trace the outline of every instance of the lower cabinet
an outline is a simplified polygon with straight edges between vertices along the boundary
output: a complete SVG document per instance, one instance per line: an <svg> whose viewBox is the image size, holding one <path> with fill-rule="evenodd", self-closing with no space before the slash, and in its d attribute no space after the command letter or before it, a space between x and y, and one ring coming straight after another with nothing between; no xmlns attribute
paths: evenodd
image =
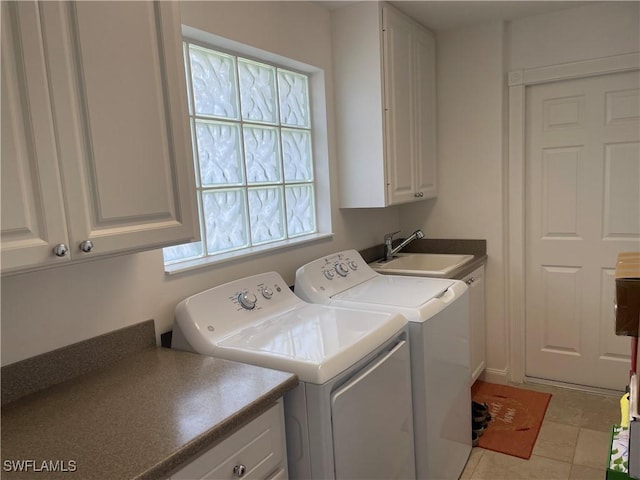
<svg viewBox="0 0 640 480"><path fill-rule="evenodd" d="M471 385L482 373L486 367L486 339L485 316L485 294L484 271L484 264L462 279L469 287L470 334L470 356L471 378Z"/></svg>
<svg viewBox="0 0 640 480"><path fill-rule="evenodd" d="M213 479L230 480L237 479L288 480L283 401L279 400L274 406L257 418L238 430L222 442L209 449L173 474L170 478L176 480Z"/></svg>

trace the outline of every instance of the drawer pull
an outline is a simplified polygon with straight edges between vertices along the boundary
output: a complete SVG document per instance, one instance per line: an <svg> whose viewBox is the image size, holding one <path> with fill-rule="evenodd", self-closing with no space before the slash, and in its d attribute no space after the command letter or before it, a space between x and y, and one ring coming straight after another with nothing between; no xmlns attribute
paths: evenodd
<svg viewBox="0 0 640 480"><path fill-rule="evenodd" d="M241 464L234 466L233 472L238 478L242 478L246 473L246 466L245 466Z"/></svg>

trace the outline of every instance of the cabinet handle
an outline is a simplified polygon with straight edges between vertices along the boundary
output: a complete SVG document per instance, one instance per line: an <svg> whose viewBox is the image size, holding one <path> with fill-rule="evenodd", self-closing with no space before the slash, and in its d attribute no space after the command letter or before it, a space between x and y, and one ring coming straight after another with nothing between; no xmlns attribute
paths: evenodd
<svg viewBox="0 0 640 480"><path fill-rule="evenodd" d="M55 255L59 257L65 257L68 252L68 248L64 243L60 243L60 244L55 245L52 250Z"/></svg>
<svg viewBox="0 0 640 480"><path fill-rule="evenodd" d="M474 283L476 278L472 277L470 278L466 281L467 286L468 285L470 285Z"/></svg>
<svg viewBox="0 0 640 480"><path fill-rule="evenodd" d="M81 242L79 246L80 250L86 253L88 253L92 251L94 247L94 243L90 240L86 240L82 242Z"/></svg>
<svg viewBox="0 0 640 480"><path fill-rule="evenodd" d="M238 478L242 478L246 473L246 466L245 466L241 464L239 465L234 466L233 472Z"/></svg>
<svg viewBox="0 0 640 480"><path fill-rule="evenodd" d="M414 194L414 197L419 198L424 196L424 193L422 192L418 192Z"/></svg>

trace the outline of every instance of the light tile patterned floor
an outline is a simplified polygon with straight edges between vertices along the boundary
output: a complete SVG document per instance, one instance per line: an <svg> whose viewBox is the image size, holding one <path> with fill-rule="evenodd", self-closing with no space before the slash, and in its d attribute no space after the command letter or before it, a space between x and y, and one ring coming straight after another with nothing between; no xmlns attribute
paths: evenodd
<svg viewBox="0 0 640 480"><path fill-rule="evenodd" d="M524 384L516 387L552 393L552 397L548 408L531 458L527 460L474 447L460 480L515 480L520 479L569 480L604 480L611 426L620 422L619 397L606 396L544 385Z"/></svg>

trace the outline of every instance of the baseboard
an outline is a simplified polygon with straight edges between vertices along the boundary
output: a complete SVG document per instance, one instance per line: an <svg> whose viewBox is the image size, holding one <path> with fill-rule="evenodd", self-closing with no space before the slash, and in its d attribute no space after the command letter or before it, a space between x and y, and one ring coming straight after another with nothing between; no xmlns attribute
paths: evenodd
<svg viewBox="0 0 640 480"><path fill-rule="evenodd" d="M545 385L574 390L607 396L618 397L624 393L624 391L620 391L595 387L581 385L543 379L532 377L525 377L525 383Z"/></svg>
<svg viewBox="0 0 640 480"><path fill-rule="evenodd" d="M508 385L508 371L496 369L486 368L482 374L480 375L479 379L486 382L497 384Z"/></svg>

